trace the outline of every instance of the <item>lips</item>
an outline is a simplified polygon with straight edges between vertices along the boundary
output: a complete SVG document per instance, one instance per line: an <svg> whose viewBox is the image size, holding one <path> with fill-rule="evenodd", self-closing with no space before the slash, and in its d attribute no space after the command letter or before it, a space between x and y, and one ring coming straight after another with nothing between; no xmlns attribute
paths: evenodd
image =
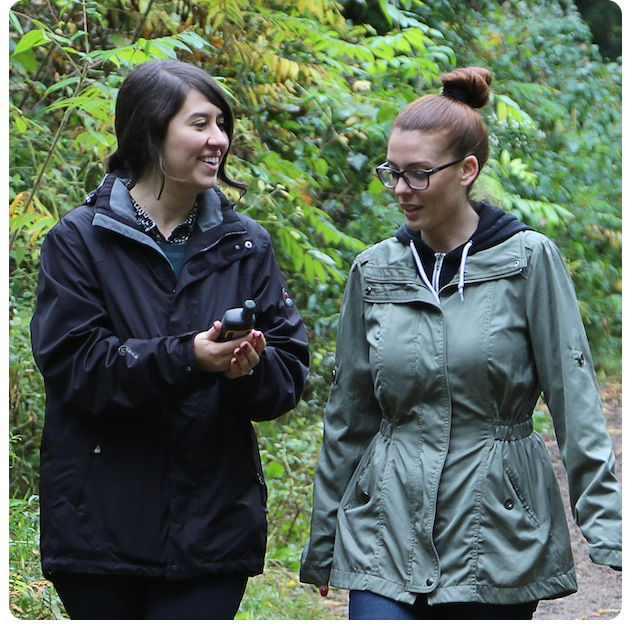
<svg viewBox="0 0 625 625"><path fill-rule="evenodd" d="M408 215L409 214L413 214L420 210L423 207L420 205L400 205L401 208L404 213Z"/></svg>
<svg viewBox="0 0 625 625"><path fill-rule="evenodd" d="M205 163L214 167L218 167L220 163L221 157L220 153L216 155L207 155L199 157L199 160Z"/></svg>

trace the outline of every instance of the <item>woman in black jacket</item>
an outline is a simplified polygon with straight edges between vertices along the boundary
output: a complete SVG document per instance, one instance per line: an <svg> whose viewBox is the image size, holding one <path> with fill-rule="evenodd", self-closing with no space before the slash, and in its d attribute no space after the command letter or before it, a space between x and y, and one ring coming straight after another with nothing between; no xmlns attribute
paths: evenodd
<svg viewBox="0 0 625 625"><path fill-rule="evenodd" d="M115 126L119 145L109 162L109 172L98 189L50 231L42 247L37 306L31 326L34 355L45 380L47 400L41 451L41 549L44 574L54 582L71 618L192 619L234 618L249 577L262 572L266 540L266 491L252 422L276 418L297 405L308 370L307 334L277 265L268 233L254 221L238 213L216 186L218 181L242 190L246 187L229 179L225 166L233 132L232 112L218 84L197 67L176 61L155 61L138 66L127 76L118 95ZM256 328L242 337L219 342L220 320L227 309L241 307L248 298L256 302Z"/></svg>

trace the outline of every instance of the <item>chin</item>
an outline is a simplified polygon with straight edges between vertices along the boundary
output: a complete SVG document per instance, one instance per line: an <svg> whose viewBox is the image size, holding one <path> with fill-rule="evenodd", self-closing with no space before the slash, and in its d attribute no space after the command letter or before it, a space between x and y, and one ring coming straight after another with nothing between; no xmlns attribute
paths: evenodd
<svg viewBox="0 0 625 625"><path fill-rule="evenodd" d="M192 185L196 193L197 194L201 193L209 189L216 187L217 183L217 177L208 179L195 181Z"/></svg>

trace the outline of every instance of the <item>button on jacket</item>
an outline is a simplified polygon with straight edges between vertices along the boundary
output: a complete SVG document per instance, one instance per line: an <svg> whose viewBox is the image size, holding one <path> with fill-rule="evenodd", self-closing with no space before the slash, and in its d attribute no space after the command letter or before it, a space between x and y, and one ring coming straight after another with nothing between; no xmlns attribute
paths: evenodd
<svg viewBox="0 0 625 625"><path fill-rule="evenodd" d="M267 232L250 219L236 213L224 195L212 188L201 195L195 234L189 239L179 279L159 246L139 228L125 183L116 175L109 175L84 205L72 211L50 231L42 247L37 307L31 325L33 352L44 377L47 395L46 418L42 436L40 497L42 566L47 576L55 571L158 576L180 579L225 572L261 573L266 541L266 491L252 422L276 418L296 406L308 371L307 335L295 306L283 297L286 286L275 259ZM252 375L235 380L197 370L193 352L194 334L207 329L229 308L241 306L246 298L257 303L257 328L264 332L268 345Z"/></svg>
<svg viewBox="0 0 625 625"><path fill-rule="evenodd" d="M315 479L310 540L302 557L301 578L304 582L373 592L409 604L421 593L430 604L469 602L512 604L569 594L576 590L575 570L561 495L547 450L532 424L533 409L542 391L549 407L568 476L573 514L588 543L590 557L598 564L621 566L621 495L613 472L614 456L603 416L590 354L572 283L557 248L545 236L526 230L463 259L460 271L436 294L423 282L410 246L393 237L360 254L353 265L342 307L337 345L335 377L326 410L324 442Z"/></svg>

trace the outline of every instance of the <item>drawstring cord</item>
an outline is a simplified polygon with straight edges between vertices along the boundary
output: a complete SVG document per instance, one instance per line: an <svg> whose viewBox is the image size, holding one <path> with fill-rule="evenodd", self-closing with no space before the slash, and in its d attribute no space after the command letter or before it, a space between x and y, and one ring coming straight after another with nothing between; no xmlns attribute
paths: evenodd
<svg viewBox="0 0 625 625"><path fill-rule="evenodd" d="M438 293L432 284L427 275L419 254L413 240L411 239L409 244L419 272L420 276L424 283L433 295L438 303L440 304L440 298ZM469 252L473 244L473 240L469 240L463 248L460 261L458 290L461 301L464 301L464 292L466 265Z"/></svg>
<svg viewBox="0 0 625 625"><path fill-rule="evenodd" d="M437 292L434 288L427 275L417 250L412 239L411 239L409 244L418 269L420 275L423 281L427 287L433 295L438 303L440 304L440 298Z"/></svg>
<svg viewBox="0 0 625 625"><path fill-rule="evenodd" d="M459 273L459 278L458 291L460 295L461 301L464 301L464 295L465 273L468 254L470 249L473 244L473 240L469 240L462 250L461 260L460 264Z"/></svg>

